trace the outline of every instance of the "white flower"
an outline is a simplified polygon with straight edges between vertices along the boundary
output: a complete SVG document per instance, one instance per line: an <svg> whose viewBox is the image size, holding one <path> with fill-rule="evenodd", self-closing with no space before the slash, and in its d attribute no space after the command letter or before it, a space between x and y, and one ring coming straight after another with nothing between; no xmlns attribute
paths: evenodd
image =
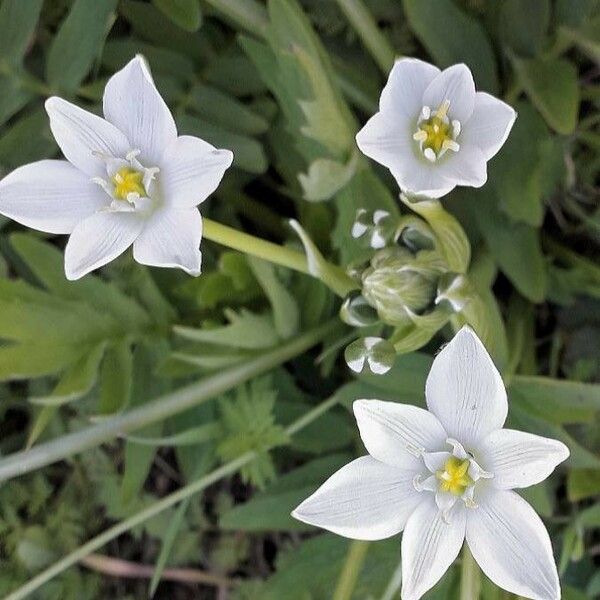
<svg viewBox="0 0 600 600"><path fill-rule="evenodd" d="M404 530L402 541L402 600L417 600L439 580L457 556L465 539L474 557L487 576L500 587L516 594L537 600L555 600L560 598L560 587L549 536L542 522L531 506L512 490L542 482L570 453L561 442L527 433L502 428L507 416L507 397L501 377L479 339L469 328L463 328L435 359L427 380L426 397L429 411L413 406L375 400L358 400L353 405L361 436L369 454L353 461L338 471L292 513L297 519L349 538L371 540L387 538Z"/></svg>
<svg viewBox="0 0 600 600"><path fill-rule="evenodd" d="M380 109L366 124L356 137L357 144L363 153L388 168L404 192L438 198L448 193L457 185L480 187L487 181L486 163L497 153L505 141L516 118L516 112L507 104L484 92L476 92L471 72L465 64L458 64L441 71L437 67L416 59L400 59L395 64L380 97Z"/></svg>
<svg viewBox="0 0 600 600"><path fill-rule="evenodd" d="M71 234L65 252L65 272L68 279L76 279L116 258L133 244L133 257L141 264L164 267L178 267L193 275L199 275L201 260L199 247L203 224L197 206L215 190L233 159L230 150L218 150L198 137L178 136L173 116L156 88L144 59L139 55L107 81L103 99L104 119L82 109L58 97L51 97L46 102L52 133L67 160L43 160L18 168L0 182L0 213L34 229L55 234Z"/></svg>

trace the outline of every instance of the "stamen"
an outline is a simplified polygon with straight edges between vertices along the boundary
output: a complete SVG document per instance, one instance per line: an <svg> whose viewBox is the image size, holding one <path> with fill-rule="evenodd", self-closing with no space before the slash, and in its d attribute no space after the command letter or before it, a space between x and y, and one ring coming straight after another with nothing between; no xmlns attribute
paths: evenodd
<svg viewBox="0 0 600 600"><path fill-rule="evenodd" d="M413 140L418 142L420 150L428 161L433 162L440 158L449 150L456 152L460 151L460 145L455 141L461 130L461 123L457 120L450 121L448 117L448 113L450 106L450 102L446 99L437 109L432 116L431 109L427 106L423 106L417 122L417 129L413 134Z"/></svg>

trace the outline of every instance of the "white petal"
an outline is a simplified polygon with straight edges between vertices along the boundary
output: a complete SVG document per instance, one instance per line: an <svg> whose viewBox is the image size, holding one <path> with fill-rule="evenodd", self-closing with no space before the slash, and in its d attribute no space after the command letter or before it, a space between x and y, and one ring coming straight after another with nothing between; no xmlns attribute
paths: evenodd
<svg viewBox="0 0 600 600"><path fill-rule="evenodd" d="M144 59L138 55L123 68L110 78L105 88L103 102L104 117L125 133L133 149L138 149L142 152L139 157L141 163L148 167L160 165L161 158L165 150L177 137L176 127L171 112L157 90Z"/></svg>
<svg viewBox="0 0 600 600"><path fill-rule="evenodd" d="M427 87L441 72L439 68L418 59L410 58L404 58L396 61L391 71L387 82L382 92L380 100L380 109L392 115L400 113L406 116L415 123L423 107L423 96Z"/></svg>
<svg viewBox="0 0 600 600"><path fill-rule="evenodd" d="M500 100L484 92L477 92L476 95L473 113L468 122L463 125L463 130L460 136L460 142L475 145L480 148L487 160L493 157L500 149L506 140L518 115L512 107Z"/></svg>
<svg viewBox="0 0 600 600"><path fill-rule="evenodd" d="M479 452L478 457L486 470L492 472L494 476L491 482L493 486L501 489L524 488L538 483L547 478L558 465L569 457L569 450L562 442L532 434L508 429L500 429L489 434L479 445Z"/></svg>
<svg viewBox="0 0 600 600"><path fill-rule="evenodd" d="M466 539L473 556L486 575L498 586L514 594L537 600L558 600L560 596L560 586L549 536L542 522L531 506L514 492L491 489L485 497L477 499L478 508L469 510L467 518Z"/></svg>
<svg viewBox="0 0 600 600"><path fill-rule="evenodd" d="M447 434L435 416L426 410L414 406L376 400L356 400L353 405L354 412L365 447L371 456L389 465L407 468L417 468L423 464L420 458L423 451L435 451L444 447Z"/></svg>
<svg viewBox="0 0 600 600"><path fill-rule="evenodd" d="M5 177L0 183L0 213L28 227L44 232L58 234L71 233L76 224L108 204L110 199L102 189L90 181L89 177L64 160L42 160L18 168Z"/></svg>
<svg viewBox="0 0 600 600"><path fill-rule="evenodd" d="M433 494L423 494L421 503L408 520L403 534L401 551L402 559L402 600L417 600L437 583L458 555L464 541L465 533L466 510L462 502L456 502L447 515L447 522L437 506Z"/></svg>
<svg viewBox="0 0 600 600"><path fill-rule="evenodd" d="M202 223L199 211L195 208L191 208L179 210L168 208L156 212L147 222L142 232L134 242L133 255L135 260L142 264L160 267L177 267L194 276L200 274L201 262L201 254L199 249L202 233Z"/></svg>
<svg viewBox="0 0 600 600"><path fill-rule="evenodd" d="M448 119L457 120L462 124L470 118L473 112L476 92L471 70L465 64L457 64L446 69L430 83L424 93L424 104L430 107L432 111L437 110L445 101L449 101Z"/></svg>
<svg viewBox="0 0 600 600"><path fill-rule="evenodd" d="M446 180L451 181L455 185L469 186L478 188L484 185L487 180L487 165L485 156L478 146L471 144L461 143L459 151L455 152L451 151L445 154L438 164L439 172Z"/></svg>
<svg viewBox="0 0 600 600"><path fill-rule="evenodd" d="M168 147L163 158L160 177L165 199L171 206L186 207L196 206L213 193L218 186L224 174L225 170L231 166L233 159L233 153L228 150L220 150L199 138L188 136L180 136Z"/></svg>
<svg viewBox="0 0 600 600"><path fill-rule="evenodd" d="M411 514L423 497L414 488L412 482L415 473L385 465L369 456L364 456L353 461L343 467L328 479L320 488L293 511L292 516L306 523L320 527L349 538L367 540L377 540L390 537L400 532Z"/></svg>
<svg viewBox="0 0 600 600"><path fill-rule="evenodd" d="M52 97L45 101L45 107L50 119L50 128L65 157L77 168L90 176L106 176L106 167L104 161L94 154L99 153L116 157L123 157L131 148L130 143L124 134L111 123L58 97Z"/></svg>
<svg viewBox="0 0 600 600"><path fill-rule="evenodd" d="M428 470L433 473L444 470L445 466L449 459L451 459L453 455L451 453L444 451L440 451L438 452L428 452L423 455L423 460Z"/></svg>
<svg viewBox="0 0 600 600"><path fill-rule="evenodd" d="M140 232L143 226L143 220L135 212L98 212L79 223L74 229L67 244L65 252L65 272L68 280L74 280L79 279L89 272L106 264L124 252L133 242Z"/></svg>
<svg viewBox="0 0 600 600"><path fill-rule="evenodd" d="M438 418L450 436L461 442L466 450L472 451L476 447L478 442L491 432L502 427L506 419L508 409L506 393L502 379L485 348L474 332L469 327L463 327L435 358L426 383L426 397L428 407Z"/></svg>

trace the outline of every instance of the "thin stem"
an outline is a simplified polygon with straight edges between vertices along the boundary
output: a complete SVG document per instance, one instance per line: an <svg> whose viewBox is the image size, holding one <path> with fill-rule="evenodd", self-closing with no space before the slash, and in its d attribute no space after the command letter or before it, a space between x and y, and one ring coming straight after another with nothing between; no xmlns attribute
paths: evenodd
<svg viewBox="0 0 600 600"><path fill-rule="evenodd" d="M200 492L221 479L231 475L258 456L258 452L250 451L216 469L207 475L167 496L103 532L37 575L26 584L7 596L4 600L22 600L38 589L53 578L79 562L125 532L143 523L167 509ZM286 433L292 435L311 423L338 402L338 396L333 396L310 411L286 429Z"/></svg>
<svg viewBox="0 0 600 600"><path fill-rule="evenodd" d="M302 252L255 237L227 226L205 218L203 222L203 237L219 244L297 271L314 276L311 272L307 258ZM321 269L320 278L333 292L342 297L355 287L354 281L338 266L328 262L325 267Z"/></svg>
<svg viewBox="0 0 600 600"><path fill-rule="evenodd" d="M335 591L331 600L351 600L357 580L362 568L369 546L369 542L355 540L351 542L343 568L337 583Z"/></svg>
<svg viewBox="0 0 600 600"><path fill-rule="evenodd" d="M373 17L363 2L363 0L337 0L337 3L371 55L384 74L388 74L394 63L396 53L388 40L382 33Z"/></svg>
<svg viewBox="0 0 600 600"><path fill-rule="evenodd" d="M78 562L89 569L102 574L120 578L139 579L151 579L155 570L155 565L142 564L97 554L89 554ZM236 584L235 580L200 570L187 568L172 568L162 571L162 579L176 582L192 584L201 584L220 587L231 587Z"/></svg>
<svg viewBox="0 0 600 600"><path fill-rule="evenodd" d="M171 416L193 407L285 362L291 358L301 354L324 338L340 326L338 319L334 319L305 333L277 348L241 364L203 379L145 404L124 414L104 420L92 426L30 449L10 455L0 461L0 482L58 461L108 441L122 434L162 421Z"/></svg>
<svg viewBox="0 0 600 600"><path fill-rule="evenodd" d="M462 555L460 593L459 600L477 600L480 596L481 581L479 568L472 555L466 543L465 542Z"/></svg>

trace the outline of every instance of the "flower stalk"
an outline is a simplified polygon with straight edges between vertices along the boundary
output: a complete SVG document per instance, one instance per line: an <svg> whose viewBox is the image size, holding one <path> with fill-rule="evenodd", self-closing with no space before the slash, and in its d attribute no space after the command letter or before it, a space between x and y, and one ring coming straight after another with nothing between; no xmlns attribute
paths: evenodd
<svg viewBox="0 0 600 600"><path fill-rule="evenodd" d="M225 477L232 475L259 455L258 451L250 451L212 471L208 474L165 497L117 524L90 540L68 555L40 573L23 586L7 596L4 600L22 600L30 595L46 583L70 567L76 564L122 534L139 525L188 498L202 491L214 483ZM314 421L338 402L338 396L334 395L320 404L293 423L286 430L287 435L293 435Z"/></svg>
<svg viewBox="0 0 600 600"><path fill-rule="evenodd" d="M128 432L156 423L208 400L301 354L336 330L340 325L336 318L303 334L281 346L250 360L158 398L140 407L109 419L104 420L92 426L24 451L15 453L0 461L0 481L4 481L59 461L83 451L100 445Z"/></svg>
<svg viewBox="0 0 600 600"><path fill-rule="evenodd" d="M356 583L360 574L369 546L369 542L354 540L350 544L347 556L335 589L333 600L351 600Z"/></svg>
<svg viewBox="0 0 600 600"><path fill-rule="evenodd" d="M462 555L460 593L459 600L477 600L480 596L481 582L480 575L480 571L467 544L463 547Z"/></svg>
<svg viewBox="0 0 600 600"><path fill-rule="evenodd" d="M203 218L203 237L224 246L268 261L273 263L312 276L306 256L299 251L264 240L211 220ZM354 281L347 275L341 267L328 263L327 268L321 270L319 278L335 293L343 298L355 285Z"/></svg>

